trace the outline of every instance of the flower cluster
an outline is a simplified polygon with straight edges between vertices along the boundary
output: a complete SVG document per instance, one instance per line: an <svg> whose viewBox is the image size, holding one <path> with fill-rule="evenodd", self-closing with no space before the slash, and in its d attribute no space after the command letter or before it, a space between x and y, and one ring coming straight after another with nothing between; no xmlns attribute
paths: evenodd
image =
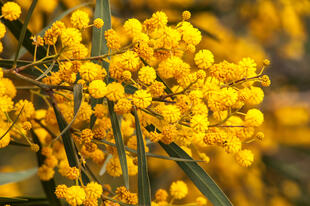
<svg viewBox="0 0 310 206"><path fill-rule="evenodd" d="M135 119L132 114L133 109L137 109L142 128L143 136L151 143L161 142L165 144L176 143L191 156L195 152L205 163L211 160L203 150L211 145L215 145L234 157L237 163L246 168L254 162L254 155L246 145L263 135L256 130L264 122L264 114L256 107L263 101L264 93L260 86L270 86L269 76L263 74L265 68L270 63L266 59L260 69L252 58L243 58L239 62L217 61L210 49L197 49L203 34L190 22L191 14L188 10L183 12L181 21L174 25L168 24L167 14L161 11L156 12L149 18L141 22L136 18L128 19L120 28L105 30L104 35L108 52L100 56L90 57L89 46L82 41L88 28L99 29L104 25L103 19L96 18L91 25L88 13L82 10L72 12L69 25L57 20L45 32L43 36L32 37L35 48L33 63L36 69L41 70L36 64L42 63L46 68L52 58L58 69L50 69L42 75L42 81L21 77L42 88L42 92L36 88L31 90L32 95L37 95L45 101L46 108L35 108L31 101L23 100L14 103L12 99L16 94L16 89L11 80L4 78L2 70L0 72L0 104L1 116L4 127L0 129L0 134L4 135L0 142L0 148L7 146L12 138L24 137L30 145L32 150L39 153L44 159L38 170L38 175L42 181L50 181L54 176L56 171L64 177L77 183L73 186L58 185L55 192L56 196L71 205L98 205L98 200L103 194L103 187L93 180L86 185L81 184L86 163L90 161L99 166L104 165L104 169L110 176L117 177L122 175L122 166L119 158L110 116L114 112L121 117L120 128L125 145L132 150L137 150L137 139L135 131ZM54 114L58 109L65 121L71 125L68 130L72 135L74 149L77 153L78 164L74 166L67 159L67 149L60 137L59 124L59 114ZM184 182L176 181L169 187L172 200L185 198L189 190ZM137 194L130 192L124 187L117 187L114 199L131 204L137 204ZM14 21L21 13L15 3L6 3L2 9L3 18ZM135 176L138 172L136 152L126 152L128 170L129 176ZM163 189L156 191L154 205L166 205L168 193ZM72 90L77 85L82 85L83 95L78 110ZM10 126L5 121L10 119L9 112L18 119L13 129L6 132L5 128ZM37 51L38 47L46 47L47 56L37 61ZM38 136L41 148L29 138L30 132ZM207 200L199 196L195 204L204 206ZM5 33L5 27L0 23L0 34ZM105 205L113 205L107 199ZM13 74L21 75L15 69ZM145 149L148 153L149 149L146 144ZM107 191L112 192L108 185Z"/></svg>

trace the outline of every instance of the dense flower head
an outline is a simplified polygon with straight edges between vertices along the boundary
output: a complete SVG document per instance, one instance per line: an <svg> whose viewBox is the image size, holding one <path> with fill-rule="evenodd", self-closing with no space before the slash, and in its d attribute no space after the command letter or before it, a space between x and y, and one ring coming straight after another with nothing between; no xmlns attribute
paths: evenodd
<svg viewBox="0 0 310 206"><path fill-rule="evenodd" d="M14 21L14 20L18 19L21 14L21 9L19 5L17 3L13 2L8 2L4 4L1 9L2 10L2 14L4 18L10 21Z"/></svg>
<svg viewBox="0 0 310 206"><path fill-rule="evenodd" d="M76 11L72 13L70 20L71 20L71 25L72 23L73 27L80 29L83 29L87 27L89 23L89 18L87 13L83 11L79 10L76 10Z"/></svg>
<svg viewBox="0 0 310 206"><path fill-rule="evenodd" d="M79 186L72 186L68 188L65 194L65 198L66 202L72 206L75 206L82 205L85 200L86 196L84 189Z"/></svg>
<svg viewBox="0 0 310 206"><path fill-rule="evenodd" d="M93 22L94 26L99 29L102 27L103 27L104 23L104 21L100 18L96 18Z"/></svg>
<svg viewBox="0 0 310 206"><path fill-rule="evenodd" d="M79 30L78 30L74 28L67 28L63 30L61 34L61 40L63 45L66 46L72 46L72 45L80 43L82 40L82 36Z"/></svg>
<svg viewBox="0 0 310 206"><path fill-rule="evenodd" d="M107 91L107 89L106 84L102 81L104 80L93 80L89 85L88 90L90 95L95 98L101 98L105 96Z"/></svg>
<svg viewBox="0 0 310 206"><path fill-rule="evenodd" d="M177 182L173 182L170 187L170 192L171 196L172 196L176 199L180 199L184 198L187 194L188 192L188 188L186 184L182 181L175 181Z"/></svg>
<svg viewBox="0 0 310 206"><path fill-rule="evenodd" d="M243 150L242 150L235 154L235 158L238 164L244 167L248 167L249 166L253 163L254 159L254 156L251 150L245 149Z"/></svg>

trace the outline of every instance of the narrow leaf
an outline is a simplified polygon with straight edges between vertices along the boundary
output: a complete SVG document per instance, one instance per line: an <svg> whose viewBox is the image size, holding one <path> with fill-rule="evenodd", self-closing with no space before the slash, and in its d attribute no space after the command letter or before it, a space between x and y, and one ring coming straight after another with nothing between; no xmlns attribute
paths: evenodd
<svg viewBox="0 0 310 206"><path fill-rule="evenodd" d="M12 68L12 67L14 64L14 60L2 59L0 61L0 67L7 68ZM16 63L17 67L23 66L29 64L33 63L29 61L25 61L19 60Z"/></svg>
<svg viewBox="0 0 310 206"><path fill-rule="evenodd" d="M110 101L108 101L108 106L111 122L114 136L117 149L122 169L123 177L126 188L129 188L129 179L127 163L126 154L123 140L119 123L116 113L114 111L114 103Z"/></svg>
<svg viewBox="0 0 310 206"><path fill-rule="evenodd" d="M191 180L201 192L203 194L211 201L213 205L220 206L231 206L232 204L224 193L217 185L214 181L196 162L177 162L177 163L185 173ZM163 147L163 149L170 155L168 156L183 158L187 159L191 159L191 157L182 149L177 145L174 143L167 145L161 142L158 143Z"/></svg>
<svg viewBox="0 0 310 206"><path fill-rule="evenodd" d="M61 204L59 200L54 193L56 186L54 179L50 179L52 180L45 181L41 181L42 186L47 198L51 205L61 205ZM38 164L40 166L44 164L45 156L44 157L41 153L42 146L40 141L39 140L39 139L33 130L31 128L30 132L33 139L34 143L39 145L39 149L40 148L38 152L36 152Z"/></svg>
<svg viewBox="0 0 310 206"><path fill-rule="evenodd" d="M11 172L5 173L1 172L0 175L0 185L2 185L10 183L18 182L26 179L32 176L37 173L37 168L31 168L33 169L23 170L25 171Z"/></svg>
<svg viewBox="0 0 310 206"><path fill-rule="evenodd" d="M63 142L65 149L65 150L69 164L70 167L77 167L78 169L78 157L77 155L75 146L73 141L71 137L71 133L68 129L63 133L62 138ZM64 118L62 114L59 110L55 102L52 102L52 104L56 117L59 129L61 131L65 130L68 125ZM82 171L82 179L84 184L86 184L90 181L89 180L86 174ZM75 103L75 108L77 107L77 103ZM79 97L75 98L78 99L78 98Z"/></svg>
<svg viewBox="0 0 310 206"><path fill-rule="evenodd" d="M15 56L14 62L15 64L17 60L19 55L20 50L24 40L27 28L29 22L33 12L37 3L37 0L33 0L29 9L27 13L27 15L24 23L21 30L18 42L17 50Z"/></svg>
<svg viewBox="0 0 310 206"><path fill-rule="evenodd" d="M156 154L148 152L146 152L146 156L151 158L155 158L167 160L178 161L195 162L204 162L203 160L199 160L187 159L173 157L161 155ZM116 147L117 146L113 143L105 140L100 140L100 142L101 142L108 145ZM133 149L126 146L125 145L125 150L135 154L137 154L137 151Z"/></svg>
<svg viewBox="0 0 310 206"><path fill-rule="evenodd" d="M55 141L59 139L62 136L70 129L76 118L78 113L79 112L83 97L83 86L80 84L76 84L73 86L74 104L74 115L72 119L61 132L53 141Z"/></svg>
<svg viewBox="0 0 310 206"><path fill-rule="evenodd" d="M148 174L148 170L146 157L145 148L144 142L141 129L139 120L136 108L134 108L135 124L136 128L137 144L138 167L138 199L139 205L151 205L151 194L150 183Z"/></svg>

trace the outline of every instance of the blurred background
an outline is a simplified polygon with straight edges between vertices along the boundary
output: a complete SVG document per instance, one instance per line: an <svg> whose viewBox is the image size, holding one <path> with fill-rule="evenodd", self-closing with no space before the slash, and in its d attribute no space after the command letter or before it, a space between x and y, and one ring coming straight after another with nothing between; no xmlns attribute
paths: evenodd
<svg viewBox="0 0 310 206"><path fill-rule="evenodd" d="M170 24L181 20L181 14L185 9L192 13L191 23L200 29L205 36L198 47L210 49L214 54L217 62L225 59L236 63L244 57L252 57L260 66L265 58L271 60L271 65L266 71L272 82L271 87L265 88L265 100L260 106L265 115L265 122L262 130L265 135L263 141L253 142L247 146L255 153L255 163L249 168L242 168L236 164L231 155L226 154L223 150L211 147L204 148L210 157L210 163L200 163L225 192L235 205L266 205L275 206L298 205L310 205L310 126L309 122L310 86L310 0L111 0L113 17L112 22L113 26L116 30L126 19L134 17L142 20L151 16L153 12L160 10L167 12ZM90 2L89 6L82 8L90 13L95 1L67 0L39 0L29 27L33 34L37 34L56 17L68 9L86 2ZM152 189L164 188L168 189L171 182L180 179L184 179L190 187L190 194L184 202L190 201L201 195L197 189L190 182L176 164L171 161L149 159ZM0 150L0 171L5 172L22 170L36 166L35 154L28 149L11 146ZM34 177L20 183L0 186L0 196L43 196L38 178ZM8 32L3 40L4 50L1 55L2 58L11 58L14 53L17 43L12 34ZM23 20L32 0L16 0L23 8ZM150 145L151 151L158 153L162 152L154 145ZM109 182L117 180L105 175L102 180ZM87 42L91 36L86 33L83 39ZM22 58L28 59L27 54Z"/></svg>

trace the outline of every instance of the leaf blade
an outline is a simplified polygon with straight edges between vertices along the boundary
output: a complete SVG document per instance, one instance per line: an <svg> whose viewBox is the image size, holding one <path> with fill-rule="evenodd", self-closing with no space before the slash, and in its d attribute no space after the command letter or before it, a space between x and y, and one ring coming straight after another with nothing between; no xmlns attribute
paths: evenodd
<svg viewBox="0 0 310 206"><path fill-rule="evenodd" d="M14 60L14 64L15 64L18 58L20 50L24 40L27 28L29 22L33 12L36 6L37 2L37 0L33 0L29 9L27 13L27 15L24 23L22 27L18 42L17 50L15 56Z"/></svg>
<svg viewBox="0 0 310 206"><path fill-rule="evenodd" d="M26 179L32 176L37 173L37 168L33 168L31 169L26 170L22 171L14 172L2 173L1 171L0 176L0 185L2 185L10 183L18 182Z"/></svg>
<svg viewBox="0 0 310 206"><path fill-rule="evenodd" d="M177 163L185 173L192 181L201 192L215 205L228 206L232 206L232 204L224 193L216 184L212 178L195 162L177 162ZM183 150L177 145L174 143L167 145L161 142L159 142L159 143L164 150L171 156L175 157L191 159L191 157Z"/></svg>
<svg viewBox="0 0 310 206"><path fill-rule="evenodd" d="M150 182L148 174L147 162L146 158L145 147L141 129L139 120L136 108L134 108L135 124L136 128L137 144L138 167L138 199L139 205L151 205L151 195Z"/></svg>

